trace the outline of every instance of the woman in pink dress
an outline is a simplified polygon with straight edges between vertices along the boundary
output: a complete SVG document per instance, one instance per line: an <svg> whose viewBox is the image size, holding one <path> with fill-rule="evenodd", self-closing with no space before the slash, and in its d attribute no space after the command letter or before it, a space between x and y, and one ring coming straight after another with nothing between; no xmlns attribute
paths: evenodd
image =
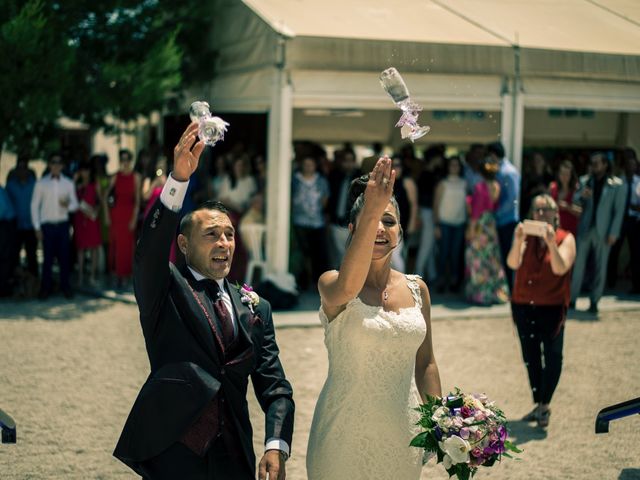
<svg viewBox="0 0 640 480"><path fill-rule="evenodd" d="M110 234L110 269L115 275L117 279L117 288L124 288L132 275L135 238L135 232L138 211L140 207L141 189L140 175L133 171L132 154L127 150L120 150L120 170L112 177L110 189L113 193L114 200L109 212Z"/></svg>
<svg viewBox="0 0 640 480"><path fill-rule="evenodd" d="M473 193L469 198L470 218L466 234L467 244L465 255L465 297L472 303L483 305L506 303L509 299L509 292L505 274L502 265L498 242L494 215L500 194L500 185L494 178L500 166L495 162L487 159L481 163L480 169L483 179L475 185Z"/></svg>
<svg viewBox="0 0 640 480"><path fill-rule="evenodd" d="M73 222L74 234L78 265L78 284L83 285L84 261L87 250L91 256L91 262L89 284L95 287L98 262L98 254L102 241L100 226L98 215L101 202L100 188L97 182L89 162L81 162L76 178L76 191L80 209L74 215Z"/></svg>

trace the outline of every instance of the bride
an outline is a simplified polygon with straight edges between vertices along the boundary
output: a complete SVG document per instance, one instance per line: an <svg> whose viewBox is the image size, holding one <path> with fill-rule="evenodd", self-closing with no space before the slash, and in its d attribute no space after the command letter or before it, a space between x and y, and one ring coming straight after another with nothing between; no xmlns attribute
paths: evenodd
<svg viewBox="0 0 640 480"><path fill-rule="evenodd" d="M425 401L425 394L441 396L441 389L438 368L433 354L430 321L430 297L425 283L417 276L403 274L390 268L392 253L402 239L398 208L392 193L395 176L389 157L379 159L368 178L364 192L357 197L350 212L350 239L340 271L328 271L321 276L318 283L321 300L320 317L325 329L325 339L329 360L328 376L317 403L311 428L307 454L308 480L362 480L376 478L391 478L401 480L418 480L421 472L421 450L408 446L415 433L417 412L413 411L419 400L417 390ZM356 180L351 188L361 188L365 180Z"/></svg>

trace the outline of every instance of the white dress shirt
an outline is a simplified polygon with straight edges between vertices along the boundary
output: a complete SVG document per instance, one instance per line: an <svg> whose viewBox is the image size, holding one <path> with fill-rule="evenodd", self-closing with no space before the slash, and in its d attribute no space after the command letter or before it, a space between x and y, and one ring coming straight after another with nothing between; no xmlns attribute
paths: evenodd
<svg viewBox="0 0 640 480"><path fill-rule="evenodd" d="M181 182L174 179L170 173L164 186L160 196L161 201L165 207L175 212L179 212L182 206L188 187L189 181ZM234 329L234 333L237 334L237 328L238 328L233 306L229 294L224 287L224 280L216 280L220 288L222 299L232 318ZM288 459L290 451L290 447L284 440L276 438L269 438L265 445L265 451L272 450L278 450L284 453ZM201 280L206 278L189 266L187 266L196 280Z"/></svg>
<svg viewBox="0 0 640 480"><path fill-rule="evenodd" d="M35 230L40 230L42 224L51 223L59 223L68 221L69 213L78 210L78 202L74 184L70 179L62 175L55 179L48 174L36 182L31 203L31 212L32 222ZM66 207L61 205L59 201L67 199L68 204Z"/></svg>

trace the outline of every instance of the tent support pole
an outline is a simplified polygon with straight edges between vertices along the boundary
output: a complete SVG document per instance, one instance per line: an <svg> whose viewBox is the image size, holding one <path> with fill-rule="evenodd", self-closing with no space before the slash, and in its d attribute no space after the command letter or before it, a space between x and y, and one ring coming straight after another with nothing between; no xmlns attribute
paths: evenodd
<svg viewBox="0 0 640 480"><path fill-rule="evenodd" d="M268 123L267 193L266 202L267 213L266 256L269 271L280 273L288 272L289 256L290 214L292 147L292 90L285 67L284 60L276 65ZM280 46L284 50L284 38Z"/></svg>

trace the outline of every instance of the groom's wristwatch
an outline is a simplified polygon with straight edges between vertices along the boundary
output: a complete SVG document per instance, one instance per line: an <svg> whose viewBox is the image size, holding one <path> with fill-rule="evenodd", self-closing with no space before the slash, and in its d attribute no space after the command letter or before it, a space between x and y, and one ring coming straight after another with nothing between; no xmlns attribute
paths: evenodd
<svg viewBox="0 0 640 480"><path fill-rule="evenodd" d="M283 462L286 462L288 460L289 456L287 453L282 450L278 450L280 458Z"/></svg>

